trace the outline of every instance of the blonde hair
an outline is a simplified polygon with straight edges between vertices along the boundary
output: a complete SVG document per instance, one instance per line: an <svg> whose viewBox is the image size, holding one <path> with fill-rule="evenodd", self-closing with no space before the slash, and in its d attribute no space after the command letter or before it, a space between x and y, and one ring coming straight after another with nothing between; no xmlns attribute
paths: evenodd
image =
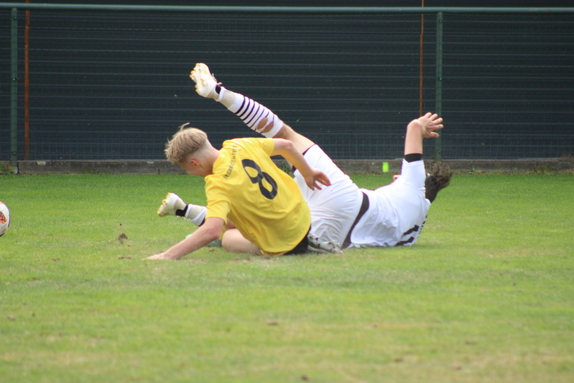
<svg viewBox="0 0 574 383"><path fill-rule="evenodd" d="M199 129L193 128L187 128L188 122L179 127L179 131L166 143L165 154L167 159L173 164L179 165L185 161L189 155L195 153L205 147L208 142L207 135L206 133Z"/></svg>

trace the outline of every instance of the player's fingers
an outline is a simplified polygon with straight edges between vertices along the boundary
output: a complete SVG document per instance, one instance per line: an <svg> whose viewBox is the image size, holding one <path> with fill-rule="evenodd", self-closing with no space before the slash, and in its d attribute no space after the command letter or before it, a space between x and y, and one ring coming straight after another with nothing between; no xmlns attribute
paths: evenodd
<svg viewBox="0 0 574 383"><path fill-rule="evenodd" d="M323 173L319 181L324 185L326 186L330 186L331 184L330 179L324 174Z"/></svg>
<svg viewBox="0 0 574 383"><path fill-rule="evenodd" d="M308 187L312 190L315 190L315 180L306 180L306 183Z"/></svg>

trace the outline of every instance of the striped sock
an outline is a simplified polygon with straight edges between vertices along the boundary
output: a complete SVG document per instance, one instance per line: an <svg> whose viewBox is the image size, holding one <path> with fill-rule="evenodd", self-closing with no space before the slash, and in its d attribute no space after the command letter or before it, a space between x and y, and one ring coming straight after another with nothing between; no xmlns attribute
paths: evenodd
<svg viewBox="0 0 574 383"><path fill-rule="evenodd" d="M266 107L251 99L240 94L236 93L234 103L227 108L235 114L250 128L266 137L275 137L283 126L282 120L270 110ZM259 128L260 123L265 119L268 119L264 127Z"/></svg>

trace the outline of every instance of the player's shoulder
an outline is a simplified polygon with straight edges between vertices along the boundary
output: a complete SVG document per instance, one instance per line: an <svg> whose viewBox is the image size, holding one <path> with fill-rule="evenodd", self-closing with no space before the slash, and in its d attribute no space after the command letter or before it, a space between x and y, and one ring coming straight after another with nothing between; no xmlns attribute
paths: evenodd
<svg viewBox="0 0 574 383"><path fill-rule="evenodd" d="M264 142L268 142L273 140L272 139L263 137L242 137L240 138L236 138L228 140L225 141L224 144L227 143L231 145L233 144L242 145L259 145Z"/></svg>
<svg viewBox="0 0 574 383"><path fill-rule="evenodd" d="M249 155L253 155L256 153L263 154L258 150L263 150L264 153L268 155L270 153L274 150L274 140L271 138L245 137L243 138L237 138L230 140L224 141L223 149L233 152L234 151L238 151L248 153L252 153Z"/></svg>

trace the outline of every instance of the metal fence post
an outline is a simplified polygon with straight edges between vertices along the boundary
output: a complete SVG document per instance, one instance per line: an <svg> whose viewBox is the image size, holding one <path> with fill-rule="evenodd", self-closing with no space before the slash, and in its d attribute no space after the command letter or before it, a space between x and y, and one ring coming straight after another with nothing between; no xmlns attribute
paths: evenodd
<svg viewBox="0 0 574 383"><path fill-rule="evenodd" d="M17 92L17 87L18 67L17 62L18 58L17 45L17 23L18 11L16 8L12 8L11 13L11 100L10 123L10 165L17 173Z"/></svg>
<svg viewBox="0 0 574 383"><path fill-rule="evenodd" d="M442 69L443 37L443 12L438 12L437 15L436 38L436 82L435 89L436 93L435 100L435 113L442 117L442 82L443 78ZM434 159L436 163L442 159L442 145L440 137L435 140L435 148Z"/></svg>

